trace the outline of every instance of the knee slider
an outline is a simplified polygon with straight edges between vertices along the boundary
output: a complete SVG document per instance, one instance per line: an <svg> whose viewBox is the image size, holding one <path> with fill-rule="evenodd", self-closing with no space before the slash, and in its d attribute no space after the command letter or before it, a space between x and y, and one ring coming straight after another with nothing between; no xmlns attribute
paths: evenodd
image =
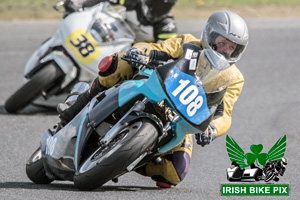
<svg viewBox="0 0 300 200"><path fill-rule="evenodd" d="M102 59L98 66L99 71L99 75L104 77L112 74L116 71L118 63L118 56L119 55L115 54L112 56L107 56Z"/></svg>

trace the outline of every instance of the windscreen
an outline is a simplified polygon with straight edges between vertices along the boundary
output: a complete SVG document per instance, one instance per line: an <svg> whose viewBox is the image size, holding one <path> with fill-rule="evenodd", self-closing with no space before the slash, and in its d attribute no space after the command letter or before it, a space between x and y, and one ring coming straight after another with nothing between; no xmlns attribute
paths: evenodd
<svg viewBox="0 0 300 200"><path fill-rule="evenodd" d="M121 15L108 3L103 3L99 8L95 17L95 19L92 26L91 27L91 32L95 39L99 41L100 42L107 42L117 40L127 39L131 39L134 40L135 36L135 35L131 30L127 23L126 23Z"/></svg>
<svg viewBox="0 0 300 200"><path fill-rule="evenodd" d="M209 49L206 49L202 50L200 55L195 75L198 80L199 83L201 83L206 93L213 93L218 92L222 90L227 87L235 76L235 74L231 68L230 69L230 65L222 55L220 55L216 56L215 52L210 52L213 51Z"/></svg>

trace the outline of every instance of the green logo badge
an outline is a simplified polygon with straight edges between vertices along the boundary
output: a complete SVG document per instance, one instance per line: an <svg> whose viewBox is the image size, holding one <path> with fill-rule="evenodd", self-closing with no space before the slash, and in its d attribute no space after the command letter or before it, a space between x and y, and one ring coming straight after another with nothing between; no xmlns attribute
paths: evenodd
<svg viewBox="0 0 300 200"><path fill-rule="evenodd" d="M232 137L231 139L227 134L226 139L226 143L228 155L229 156L231 161L236 163L241 167L239 168L244 168L249 166L252 164L256 164L256 166L265 166L267 161L280 160L284 157L285 152L286 148L286 135L278 140L268 152L269 153L261 153L263 149L263 145L262 144L254 145L254 144L250 146L250 149L252 153L247 153L245 154L243 150L241 148Z"/></svg>
<svg viewBox="0 0 300 200"><path fill-rule="evenodd" d="M230 181L244 181L247 179L253 179L256 181L264 180L266 182L273 180L277 182L279 179L279 175L282 177L286 169L287 160L284 156L286 149L286 135L279 139L267 153L263 153L263 144L254 144L249 147L251 152L245 153L243 149L239 146L235 140L227 135L226 138L226 144L228 155L231 161L232 166L227 169L227 179Z"/></svg>

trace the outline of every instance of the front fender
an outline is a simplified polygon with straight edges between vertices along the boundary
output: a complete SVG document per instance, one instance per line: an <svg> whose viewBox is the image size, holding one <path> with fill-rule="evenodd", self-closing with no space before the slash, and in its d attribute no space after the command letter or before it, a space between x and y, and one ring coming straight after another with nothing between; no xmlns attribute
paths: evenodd
<svg viewBox="0 0 300 200"><path fill-rule="evenodd" d="M25 77L38 66L39 66L39 62L45 55L49 49L50 49L56 46L61 46L62 44L58 31L54 36L50 38L41 44L38 49L36 49L27 62L25 66L24 73L24 75Z"/></svg>
<svg viewBox="0 0 300 200"><path fill-rule="evenodd" d="M75 66L72 60L62 52L60 51L53 51L40 61L42 64L53 60L62 71L64 72L65 76L64 80L62 83L61 88L63 88L69 84L70 82L76 78L78 73L78 69Z"/></svg>
<svg viewBox="0 0 300 200"><path fill-rule="evenodd" d="M146 118L152 121L157 127L160 131L160 134L164 133L163 132L163 125L160 119L158 118L154 115L147 113L146 113L142 111L133 111L127 115L126 118L123 119L122 124L130 123L137 120L142 118Z"/></svg>

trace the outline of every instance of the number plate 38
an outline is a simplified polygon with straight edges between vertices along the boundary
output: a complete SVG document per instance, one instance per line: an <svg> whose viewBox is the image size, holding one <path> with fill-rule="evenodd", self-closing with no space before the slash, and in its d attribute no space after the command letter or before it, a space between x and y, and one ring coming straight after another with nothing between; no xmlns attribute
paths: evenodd
<svg viewBox="0 0 300 200"><path fill-rule="evenodd" d="M206 98L205 92L202 87L197 80L193 77L178 70L178 68L174 67L172 72L165 82L166 90L170 98L179 112L186 118L193 123L198 125L202 122L209 117L210 113L207 107Z"/></svg>
<svg viewBox="0 0 300 200"><path fill-rule="evenodd" d="M82 64L87 65L88 65L96 59L100 54L100 50L99 46L93 36L91 35L87 32L82 29L78 29L70 34L69 36L65 38L65 42L67 47L71 50Z"/></svg>

